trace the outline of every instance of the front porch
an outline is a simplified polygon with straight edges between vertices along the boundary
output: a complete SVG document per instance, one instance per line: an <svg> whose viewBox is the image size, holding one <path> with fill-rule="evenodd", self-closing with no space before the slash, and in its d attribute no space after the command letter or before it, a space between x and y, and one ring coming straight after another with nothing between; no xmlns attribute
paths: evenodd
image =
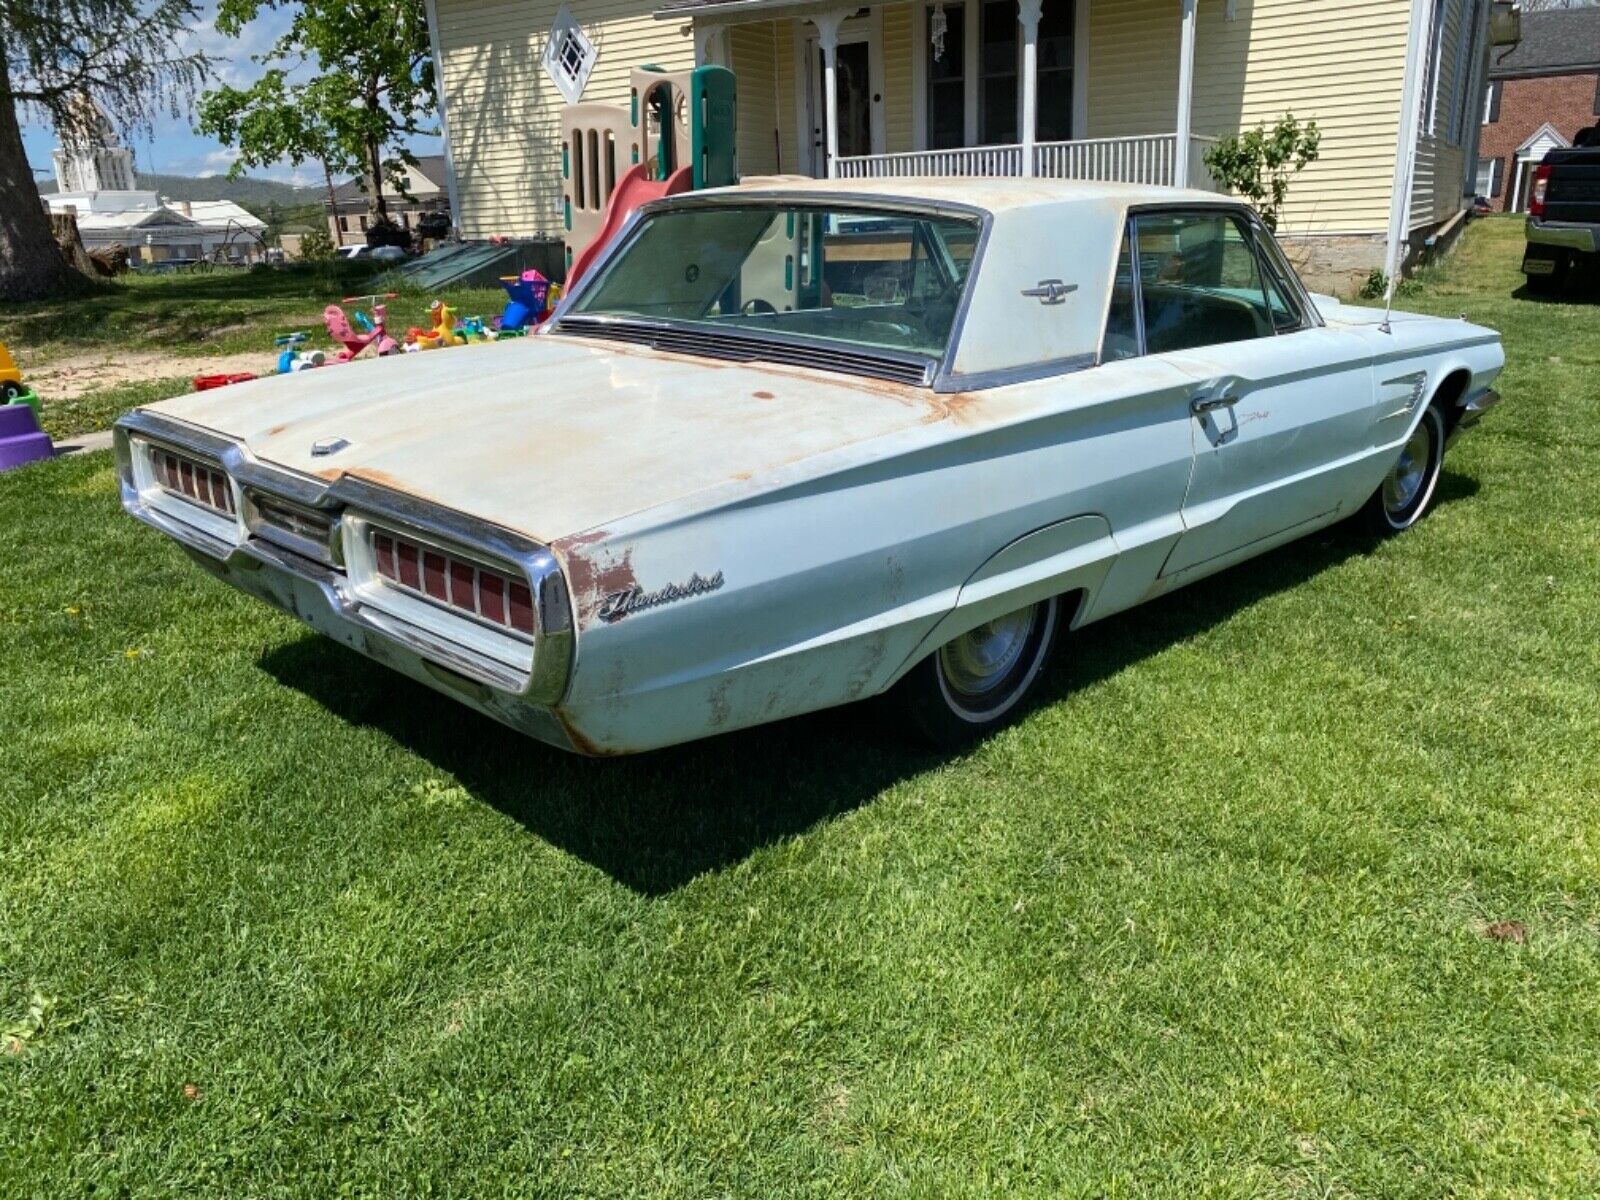
<svg viewBox="0 0 1600 1200"><path fill-rule="evenodd" d="M842 178L877 178L937 175L978 176L1023 176L1191 187L1212 190L1218 188L1202 161L1206 148L1218 141L1215 137L1191 134L1186 166L1180 166L1177 133L1035 142L1031 147L1021 144L981 146L838 158L836 176ZM1031 148L1031 170L1023 170Z"/></svg>
<svg viewBox="0 0 1600 1200"><path fill-rule="evenodd" d="M739 80L739 157L741 173L868 178L950 175L1046 177L1216 189L1202 158L1218 133L1235 128L1236 101L1208 98L1213 121L1202 132L1194 128L1195 43L1200 0L915 0L833 9L826 0L670 0L657 17L690 20L698 61L728 65ZM1216 0L1215 20L1232 19L1232 0Z"/></svg>

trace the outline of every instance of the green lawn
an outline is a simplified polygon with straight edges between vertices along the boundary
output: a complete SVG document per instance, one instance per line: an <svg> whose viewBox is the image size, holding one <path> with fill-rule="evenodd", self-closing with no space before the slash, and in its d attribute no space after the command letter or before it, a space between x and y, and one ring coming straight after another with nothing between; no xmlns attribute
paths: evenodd
<svg viewBox="0 0 1600 1200"><path fill-rule="evenodd" d="M1418 530L1378 547L1333 530L1069 638L1046 706L969 754L942 759L895 743L858 707L629 761L582 761L525 741L365 662L204 577L172 545L119 514L106 454L0 475L0 1036L0 1195L392 1196L1582 1196L1600 1179L1600 309L1516 299L1516 222L1484 222L1408 306L1469 315L1506 333L1505 405L1452 453L1440 507Z"/></svg>

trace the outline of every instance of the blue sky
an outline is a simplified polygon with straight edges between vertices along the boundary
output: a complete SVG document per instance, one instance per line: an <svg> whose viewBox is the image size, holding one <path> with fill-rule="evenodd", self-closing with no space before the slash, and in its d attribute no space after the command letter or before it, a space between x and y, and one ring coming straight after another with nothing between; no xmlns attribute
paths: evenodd
<svg viewBox="0 0 1600 1200"><path fill-rule="evenodd" d="M226 174L234 160L231 152L215 140L193 132L192 115L186 112L176 119L164 116L155 123L153 136L138 133L123 140L134 149L136 166L139 171L191 176ZM288 24L287 14L268 10L235 39L220 36L211 24L212 5L207 4L196 26L189 32L186 49L201 49L217 58L210 87L222 82L244 87L257 78L263 69L251 59L267 50ZM54 131L35 114L21 113L23 142L37 179L52 175L50 152L58 143ZM319 165L309 163L297 169L286 162L267 169L249 171L254 176L318 186L323 183ZM418 138L411 144L414 154L439 153L438 138Z"/></svg>

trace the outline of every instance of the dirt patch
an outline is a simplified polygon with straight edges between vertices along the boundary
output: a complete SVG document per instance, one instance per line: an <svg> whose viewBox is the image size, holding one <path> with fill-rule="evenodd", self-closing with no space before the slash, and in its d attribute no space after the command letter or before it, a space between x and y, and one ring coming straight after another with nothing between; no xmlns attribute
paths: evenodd
<svg viewBox="0 0 1600 1200"><path fill-rule="evenodd" d="M105 350L77 354L54 359L43 365L30 369L25 362L19 364L27 384L48 401L68 401L117 386L187 375L249 373L260 375L273 373L276 365L271 354L262 352L209 356L180 356L144 351L121 351Z"/></svg>

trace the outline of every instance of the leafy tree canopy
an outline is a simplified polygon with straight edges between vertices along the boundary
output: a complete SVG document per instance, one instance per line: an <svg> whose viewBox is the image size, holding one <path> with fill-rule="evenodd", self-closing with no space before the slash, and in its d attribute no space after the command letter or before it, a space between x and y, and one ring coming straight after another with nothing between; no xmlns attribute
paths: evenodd
<svg viewBox="0 0 1600 1200"><path fill-rule="evenodd" d="M294 13L289 28L257 62L268 68L257 82L246 88L224 86L208 93L201 104L199 127L236 150L235 173L251 166L319 161L328 173L357 174L370 180L369 207L376 217L386 216L384 189L403 190L403 164L414 161L405 146L411 136L435 132L428 126L436 106L435 85L422 0L220 0L215 26L223 35L236 36L265 9L288 8Z"/></svg>

